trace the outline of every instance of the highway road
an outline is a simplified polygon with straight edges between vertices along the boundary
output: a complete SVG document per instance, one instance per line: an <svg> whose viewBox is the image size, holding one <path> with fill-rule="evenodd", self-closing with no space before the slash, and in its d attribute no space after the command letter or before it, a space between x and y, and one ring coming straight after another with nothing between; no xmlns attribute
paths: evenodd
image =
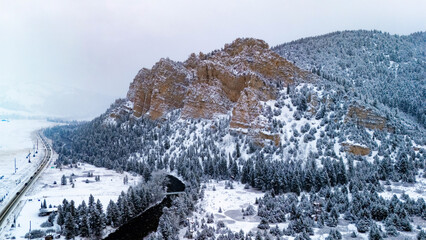
<svg viewBox="0 0 426 240"><path fill-rule="evenodd" d="M52 157L52 151L51 147L44 137L40 131L38 134L38 136L43 144L45 148L45 154L43 159L40 165L30 178L22 187L19 191L15 193L15 195L0 213L0 233L3 229L2 228L12 223L7 221L9 215L14 209L19 202L21 197L25 195L26 192L32 185L43 171L48 164L50 160ZM3 225L6 224L5 226Z"/></svg>

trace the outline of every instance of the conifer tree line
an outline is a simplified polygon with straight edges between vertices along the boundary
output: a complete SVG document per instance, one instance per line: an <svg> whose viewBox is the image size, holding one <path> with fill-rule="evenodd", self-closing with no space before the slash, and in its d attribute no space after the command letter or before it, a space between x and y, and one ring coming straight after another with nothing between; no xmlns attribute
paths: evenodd
<svg viewBox="0 0 426 240"><path fill-rule="evenodd" d="M84 200L78 207L73 200L69 201L65 198L60 206L58 206L58 210L56 218L56 223L61 227L61 231L66 239L72 239L76 236L99 239L103 236L103 231L106 226L110 226L116 228L127 222L141 213L146 209L163 198L164 194L164 187L166 183L164 175L160 174L156 174L147 182L141 183L134 187L130 186L127 193L123 192L118 196L118 200L115 202L111 200L105 210L99 199L95 201L94 197L90 194L87 204ZM186 205L184 201L191 203L191 201L185 200L186 195L176 200L176 205L180 206L178 210L188 212L191 207ZM179 216L186 216L183 213Z"/></svg>
<svg viewBox="0 0 426 240"><path fill-rule="evenodd" d="M152 172L158 170L175 171L186 181L188 192L185 204L192 207L198 199L201 183L210 179L238 181L268 193L258 203L258 213L262 218L262 227L282 221L293 221L289 229L269 228L272 232L296 236L302 239L309 237L313 227L334 226L339 222L339 214L343 214L356 223L360 232L371 231L390 235L413 228L410 218L416 215L418 210L424 210L424 202L411 200L408 206L406 200L397 199L389 201L379 197L378 193L386 190L391 182L415 183L418 178L425 177L425 151L415 145L425 145L425 140L421 131L412 131L392 118L392 113L383 111L390 116L388 121L396 130L392 132L366 129L353 121L345 121L345 115L352 102L346 99L351 99L356 93L334 83L326 81L315 88L309 87L292 88L278 97L273 107L265 107L263 114L270 125L271 134L279 134L290 124L278 117L284 108L293 113L295 121L304 119L306 123L297 128L293 127L291 136L283 136L283 140L277 145L268 141L262 148L250 138L229 128L230 117L207 121L193 119L178 121L181 112L175 110L160 122L143 117L138 119L126 114L119 116L112 125L104 122L109 112L90 122L51 128L45 131L46 136L53 140L53 149L60 154L56 162L58 167L83 161L101 167L140 174L146 183L152 179ZM127 201L126 207L120 208L121 203L107 208L105 223L117 228L153 202L144 197L149 191L141 192L142 187L120 194L121 201ZM370 155L362 156L345 153L344 147L336 150L335 146L347 141L357 142L370 149ZM165 218L174 228L149 236L154 239L172 235L178 226L186 224L182 217L172 219L171 214L165 214ZM316 91L321 91L326 100L317 104L314 112L311 100ZM373 226L374 221L385 221L390 230ZM207 226L198 230L201 236L210 235L211 229ZM304 147L314 141L313 147L306 155ZM119 212L120 218L112 218L107 209L111 212ZM306 197L303 203L293 198L301 195ZM224 144L232 146L232 152L225 151ZM321 210L320 216L312 216L312 211ZM110 107L114 108L123 103L123 99ZM338 232L333 231L330 235L339 236ZM317 121L320 125L314 126L312 121ZM292 209L280 205L291 205Z"/></svg>
<svg viewBox="0 0 426 240"><path fill-rule="evenodd" d="M58 206L58 211L56 220L57 224L61 226L62 232L66 239L72 239L76 236L86 237L101 238L103 229L106 225L106 217L103 210L103 207L99 199L95 202L94 198L91 194L89 198L88 204L84 201L76 208L75 203L72 199L69 203L65 198L62 203L62 204Z"/></svg>
<svg viewBox="0 0 426 240"><path fill-rule="evenodd" d="M412 221L413 217L419 217L426 220L426 204L423 198L415 200L410 198L407 194L403 194L399 200L395 194L390 200L386 200L377 193L384 191L380 185L376 185L371 183L357 185L347 184L343 184L333 187L327 187L323 188L318 192L313 191L302 193L299 201L298 196L294 193L283 195L276 195L272 192L268 192L264 197L258 200L258 215L262 218L263 227L278 223L289 222L288 228L276 230L271 228L271 234L282 236L296 236L313 235L313 228L322 228L326 226L334 229L340 221L345 220L355 224L359 233L368 233L371 235L378 234L381 240L386 237L398 236L400 231L411 232L414 228ZM385 229L376 226L376 221L384 223ZM343 219L339 216L343 214Z"/></svg>
<svg viewBox="0 0 426 240"><path fill-rule="evenodd" d="M272 50L289 60L294 62L303 69L309 70L330 81L334 81L348 88L356 88L360 96L367 97L376 103L381 103L389 107L398 109L416 118L419 123L426 127L426 111L424 104L426 97L424 89L425 83L425 48L426 32L419 32L404 36L392 35L378 31L349 31L337 32L315 37L301 39L273 47Z"/></svg>

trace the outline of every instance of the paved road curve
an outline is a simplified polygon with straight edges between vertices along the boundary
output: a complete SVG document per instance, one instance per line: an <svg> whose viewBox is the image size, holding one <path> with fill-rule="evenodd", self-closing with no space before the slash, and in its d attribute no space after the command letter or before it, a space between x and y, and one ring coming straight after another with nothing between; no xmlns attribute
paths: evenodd
<svg viewBox="0 0 426 240"><path fill-rule="evenodd" d="M40 131L38 135L41 140L41 141L45 147L45 155L40 165L34 173L30 178L15 195L0 213L0 233L1 231L4 223L9 215L20 200L20 199L26 192L39 176L43 170L48 164L51 158L52 152L51 147L47 141L46 142L45 138Z"/></svg>

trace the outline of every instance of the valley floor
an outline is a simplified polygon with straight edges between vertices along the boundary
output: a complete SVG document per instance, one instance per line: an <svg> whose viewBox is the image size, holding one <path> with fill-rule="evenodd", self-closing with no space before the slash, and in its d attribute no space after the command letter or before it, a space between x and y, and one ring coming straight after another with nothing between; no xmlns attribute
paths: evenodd
<svg viewBox="0 0 426 240"><path fill-rule="evenodd" d="M228 229L237 234L242 229L246 235L250 230L255 238L261 218L257 214L258 205L255 204L256 198L260 198L264 196L262 192L251 188L245 189L243 184L236 182L232 183L233 189L227 187L227 181L216 181L212 180L207 183L203 184L204 196L197 204L197 211L189 218L190 226L180 230L179 239L186 239L185 234L189 231L195 234L194 229L199 230L203 219L206 223L208 218L212 213L214 222L206 224L217 229L218 222L224 222L224 227L220 230L215 232L217 236L222 233L226 234ZM410 184L392 183L387 190L380 194L384 197L390 199L395 193L399 198L404 192L412 198L416 199L421 197L425 197L424 189L425 183L425 179L421 178L414 184ZM358 233L355 225L343 219L343 215L341 215L336 229L342 234L343 239L368 239L368 233ZM418 226L426 230L426 221L415 216L412 223L413 227L413 232L401 232L397 237L389 237L386 239L414 239L419 231ZM312 240L325 240L329 235L330 227L325 226L322 228L314 228L314 236L310 236ZM250 205L254 206L255 211L254 215L248 216L243 216L242 209L246 209ZM289 221L276 224L269 224L271 228L277 226L281 231L288 227ZM282 239L294 239L295 237L284 235ZM378 224L384 231L384 224L378 223ZM356 238L351 237L352 232L357 234Z"/></svg>
<svg viewBox="0 0 426 240"><path fill-rule="evenodd" d="M35 153L37 150L37 138L36 131L42 128L53 126L55 123L39 120L7 120L3 121L0 121L0 210L2 210L12 195L13 196L29 178L38 166L38 163L43 159L44 155L43 147L41 141L39 144L39 150L37 154ZM31 163L27 157L27 156L30 152ZM17 169L15 174L15 158L16 160L16 167Z"/></svg>
<svg viewBox="0 0 426 240"><path fill-rule="evenodd" d="M56 223L54 227L43 228L39 225L47 221L48 217L38 217L41 204L45 199L48 207L47 210L51 211L56 210L56 206L62 203L64 197L69 201L74 200L77 207L84 199L87 203L90 194L101 201L105 210L110 200L116 201L122 190L125 191L131 186L136 184L140 181L139 177L130 175L126 173L121 174L114 171L96 167L88 164L79 163L77 167L73 168L65 167L61 170L54 167L52 160L50 165L37 181L33 187L21 202L18 208L15 212L16 216L16 226L4 231L4 235L0 237L0 239L24 239L25 234L29 231L31 223L31 230L40 229L44 231L52 231L54 236L59 227ZM129 183L125 185L122 180L125 174L129 175ZM61 178L64 174L67 178L67 185L61 185ZM73 179L74 187L68 182L69 178L74 173ZM100 181L95 181L95 176L100 176ZM93 173L93 177L88 177L88 173Z"/></svg>

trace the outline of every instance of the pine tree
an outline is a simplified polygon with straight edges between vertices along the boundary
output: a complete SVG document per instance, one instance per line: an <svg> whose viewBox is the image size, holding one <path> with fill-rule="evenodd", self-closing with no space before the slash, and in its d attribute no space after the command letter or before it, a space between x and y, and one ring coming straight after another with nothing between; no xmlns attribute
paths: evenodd
<svg viewBox="0 0 426 240"><path fill-rule="evenodd" d="M328 240L338 240L342 239L342 235L338 230L332 229L331 229L329 233L329 236L325 239Z"/></svg>
<svg viewBox="0 0 426 240"><path fill-rule="evenodd" d="M66 213L67 212L69 212L69 203L67 199L64 199L62 203L62 208L65 213ZM65 219L66 214L64 216Z"/></svg>
<svg viewBox="0 0 426 240"><path fill-rule="evenodd" d="M301 190L300 185L300 180L299 182L298 178L294 177L291 180L291 191L295 193L297 194L295 195L300 195Z"/></svg>
<svg viewBox="0 0 426 240"><path fill-rule="evenodd" d="M68 208L68 212L72 214L71 215L74 219L77 215L77 211L75 207L75 203L74 200L71 200Z"/></svg>
<svg viewBox="0 0 426 240"><path fill-rule="evenodd" d="M64 230L63 231L66 239L72 239L75 237L76 233L76 225L73 217L69 211L66 215L65 220L64 226Z"/></svg>
<svg viewBox="0 0 426 240"><path fill-rule="evenodd" d="M88 204L89 208L93 208L95 206L95 202L94 198L92 194L90 194L89 199L89 200Z"/></svg>
<svg viewBox="0 0 426 240"><path fill-rule="evenodd" d="M133 187L129 187L128 192L127 194L130 202L132 203L133 207L132 211L133 211L137 214L143 211L142 201L140 197L136 192Z"/></svg>
<svg viewBox="0 0 426 240"><path fill-rule="evenodd" d="M67 180L65 175L64 174L61 178L61 185L67 185Z"/></svg>
<svg viewBox="0 0 426 240"><path fill-rule="evenodd" d="M57 214L58 213L53 212L55 213L50 214L47 221L53 224L51 225L53 226L55 218L56 218Z"/></svg>
<svg viewBox="0 0 426 240"><path fill-rule="evenodd" d="M107 207L106 212L106 224L107 226L111 226L113 221L112 220L113 217L115 217L114 214L113 210L114 206L113 207L114 203L111 199Z"/></svg>
<svg viewBox="0 0 426 240"><path fill-rule="evenodd" d="M97 210L99 213L103 213L103 206L99 199L98 198L95 206Z"/></svg>
<svg viewBox="0 0 426 240"><path fill-rule="evenodd" d="M91 234L97 238L98 238L102 236L102 232L105 226L105 222L103 218L103 213L99 212L97 208L94 208L92 212L90 212L89 219L90 232L93 233Z"/></svg>
<svg viewBox="0 0 426 240"><path fill-rule="evenodd" d="M426 232L423 230L422 230L418 233L417 238L417 240L425 240L426 238Z"/></svg>
<svg viewBox="0 0 426 240"><path fill-rule="evenodd" d="M330 216L328 217L327 226L332 227L336 227L338 223L338 219L339 215L337 209L334 207L333 207L330 213Z"/></svg>
<svg viewBox="0 0 426 240"><path fill-rule="evenodd" d="M397 236L399 233L397 229L394 225L386 225L385 228L386 234L389 236Z"/></svg>
<svg viewBox="0 0 426 240"><path fill-rule="evenodd" d="M160 218L158 227L157 231L161 233L165 240L166 239L171 239L169 240L177 239L177 234L178 226L176 226L176 223L171 210L167 208L163 208L163 214Z"/></svg>
<svg viewBox="0 0 426 240"><path fill-rule="evenodd" d="M57 224L61 226L65 223L65 217L66 213L63 210L62 206L60 205L59 204L58 209Z"/></svg>
<svg viewBox="0 0 426 240"><path fill-rule="evenodd" d="M304 232L303 232L299 234L295 237L295 240L309 240L311 239L308 233Z"/></svg>
<svg viewBox="0 0 426 240"><path fill-rule="evenodd" d="M83 200L81 204L78 206L77 211L77 215L81 218L82 216L86 216L88 211L88 209L85 201Z"/></svg>
<svg viewBox="0 0 426 240"><path fill-rule="evenodd" d="M411 183L415 181L414 172L413 174L414 167L412 163L408 158L406 153L401 150L398 154L397 159L395 165L395 167L399 175L399 177L403 182L407 182Z"/></svg>
<svg viewBox="0 0 426 240"><path fill-rule="evenodd" d="M250 159L246 161L243 166L241 176L241 182L244 184L248 183L249 184L253 186L252 183L251 173L253 172L253 163Z"/></svg>
<svg viewBox="0 0 426 240"><path fill-rule="evenodd" d="M303 188L305 191L310 192L312 188L313 187L315 182L314 178L314 174L311 172L314 170L309 169L305 171L304 179L303 184Z"/></svg>
<svg viewBox="0 0 426 240"><path fill-rule="evenodd" d="M236 160L234 161L230 161L230 168L229 166L230 172L230 176L234 179L239 179L239 170L238 165Z"/></svg>
<svg viewBox="0 0 426 240"><path fill-rule="evenodd" d="M97 220L98 213L95 205L94 198L91 194L89 197L88 212L88 217L89 231L92 233L94 233L95 229L96 228L98 223Z"/></svg>
<svg viewBox="0 0 426 240"><path fill-rule="evenodd" d="M121 217L122 223L126 223L129 220L134 216L134 212L133 212L131 207L129 207L129 202L126 195L122 198L122 200L120 206L121 213Z"/></svg>
<svg viewBox="0 0 426 240"><path fill-rule="evenodd" d="M383 238L381 232L381 231L378 226L375 223L371 225L368 237L369 239L370 240L382 240Z"/></svg>
<svg viewBox="0 0 426 240"><path fill-rule="evenodd" d="M268 221L264 218L262 218L260 223L257 227L262 230L265 230L270 228Z"/></svg>
<svg viewBox="0 0 426 240"><path fill-rule="evenodd" d="M103 208L102 204L98 198L96 204L96 209L99 214L99 220L98 225L99 225L103 228L101 229L105 228L106 224L105 223L106 221L106 217L103 211Z"/></svg>
<svg viewBox="0 0 426 240"><path fill-rule="evenodd" d="M388 210L385 204L381 203L372 203L372 205L370 206L372 218L377 221L381 221L385 219L387 219L386 218L388 214Z"/></svg>
<svg viewBox="0 0 426 240"><path fill-rule="evenodd" d="M367 219L363 218L359 220L356 225L358 232L363 233L368 231L369 229L370 221Z"/></svg>
<svg viewBox="0 0 426 240"><path fill-rule="evenodd" d="M43 202L41 202L40 207L42 209L44 209L44 205Z"/></svg>
<svg viewBox="0 0 426 240"><path fill-rule="evenodd" d="M89 223L87 214L85 214L81 216L80 221L79 228L81 238L82 237L89 237L90 235Z"/></svg>
<svg viewBox="0 0 426 240"><path fill-rule="evenodd" d="M347 182L347 176L345 166L342 158L340 158L338 163L337 170L338 168L337 178L337 182L340 184L346 184Z"/></svg>
<svg viewBox="0 0 426 240"><path fill-rule="evenodd" d="M239 159L241 157L241 153L239 141L237 141L236 148L236 159Z"/></svg>

